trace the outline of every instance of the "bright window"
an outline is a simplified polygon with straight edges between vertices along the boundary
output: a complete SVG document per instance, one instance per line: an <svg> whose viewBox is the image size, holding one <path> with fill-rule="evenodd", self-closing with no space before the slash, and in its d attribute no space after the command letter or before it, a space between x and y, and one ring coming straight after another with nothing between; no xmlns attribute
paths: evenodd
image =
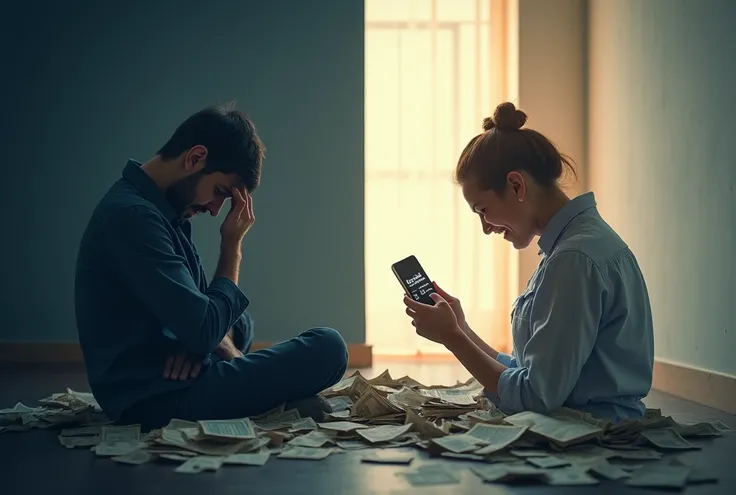
<svg viewBox="0 0 736 495"><path fill-rule="evenodd" d="M472 214L459 187L452 183L452 172L463 148L472 137L480 132L482 119L491 114L497 102L492 100L492 86L499 76L492 73L491 28L491 1L485 0L365 0L365 181L366 303L367 342L373 345L375 354L423 354L446 353L444 347L418 337L404 311L401 288L390 269L391 264L411 254L415 254L431 278L462 301L468 321L473 329L498 350L508 350L508 321L511 308L508 301L509 247L499 236L488 237L482 233L477 215Z"/></svg>

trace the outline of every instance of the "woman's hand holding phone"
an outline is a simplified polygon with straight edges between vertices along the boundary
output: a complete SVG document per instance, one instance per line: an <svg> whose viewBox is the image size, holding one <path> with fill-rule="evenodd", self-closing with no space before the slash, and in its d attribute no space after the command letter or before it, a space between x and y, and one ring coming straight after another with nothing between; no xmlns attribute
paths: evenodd
<svg viewBox="0 0 736 495"><path fill-rule="evenodd" d="M463 329L465 328L467 324L465 318L464 312L460 301L456 298L452 296L445 291L435 282L432 283L436 292L449 304L455 315L459 326Z"/></svg>
<svg viewBox="0 0 736 495"><path fill-rule="evenodd" d="M433 292L430 296L435 305L431 305L416 301L406 294L404 297L404 302L406 306L406 314L412 318L412 324L416 329L417 334L429 340L448 346L465 332L460 328L456 317L448 302L441 297L438 292Z"/></svg>

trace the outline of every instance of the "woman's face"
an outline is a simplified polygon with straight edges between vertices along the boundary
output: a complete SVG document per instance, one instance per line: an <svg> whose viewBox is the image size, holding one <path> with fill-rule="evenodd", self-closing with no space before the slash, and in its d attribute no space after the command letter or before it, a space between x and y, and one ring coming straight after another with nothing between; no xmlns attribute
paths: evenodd
<svg viewBox="0 0 736 495"><path fill-rule="evenodd" d="M530 203L526 198L527 190L525 177L517 172L510 172L507 177L506 186L502 194L498 194L492 190L483 190L478 187L475 181L471 180L462 184L463 195L471 208L480 218L481 226L485 234L500 234L517 249L526 248L531 242L536 234L533 213Z"/></svg>

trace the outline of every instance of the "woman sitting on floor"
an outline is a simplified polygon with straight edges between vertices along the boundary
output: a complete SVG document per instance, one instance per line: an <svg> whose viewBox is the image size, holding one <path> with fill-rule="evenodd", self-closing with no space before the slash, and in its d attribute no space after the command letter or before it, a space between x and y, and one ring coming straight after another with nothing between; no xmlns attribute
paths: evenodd
<svg viewBox="0 0 736 495"><path fill-rule="evenodd" d="M642 401L651 388L653 364L653 324L647 287L634 254L612 228L600 217L592 191L570 200L558 185L564 165L572 169L571 163L542 133L523 127L527 117L510 103L499 104L492 118L484 119L484 132L471 140L460 156L455 176L472 211L478 215L485 234L499 233L517 249L526 248L538 234L541 262L521 295L514 301L512 313L513 355L498 352L476 335L466 322L460 302L436 285L435 306L422 304L405 296L406 311L420 336L445 345L484 387L488 396L507 414L527 410L546 413L564 406L614 421L642 418L646 409Z"/></svg>

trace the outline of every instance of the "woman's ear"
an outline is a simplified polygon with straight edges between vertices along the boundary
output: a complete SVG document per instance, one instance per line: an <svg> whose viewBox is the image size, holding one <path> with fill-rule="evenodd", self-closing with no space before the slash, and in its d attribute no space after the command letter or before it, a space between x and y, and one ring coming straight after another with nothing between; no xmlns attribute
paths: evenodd
<svg viewBox="0 0 736 495"><path fill-rule="evenodd" d="M515 197L518 202L523 202L526 192L524 176L520 173L516 171L511 171L507 177L507 181L511 194Z"/></svg>

